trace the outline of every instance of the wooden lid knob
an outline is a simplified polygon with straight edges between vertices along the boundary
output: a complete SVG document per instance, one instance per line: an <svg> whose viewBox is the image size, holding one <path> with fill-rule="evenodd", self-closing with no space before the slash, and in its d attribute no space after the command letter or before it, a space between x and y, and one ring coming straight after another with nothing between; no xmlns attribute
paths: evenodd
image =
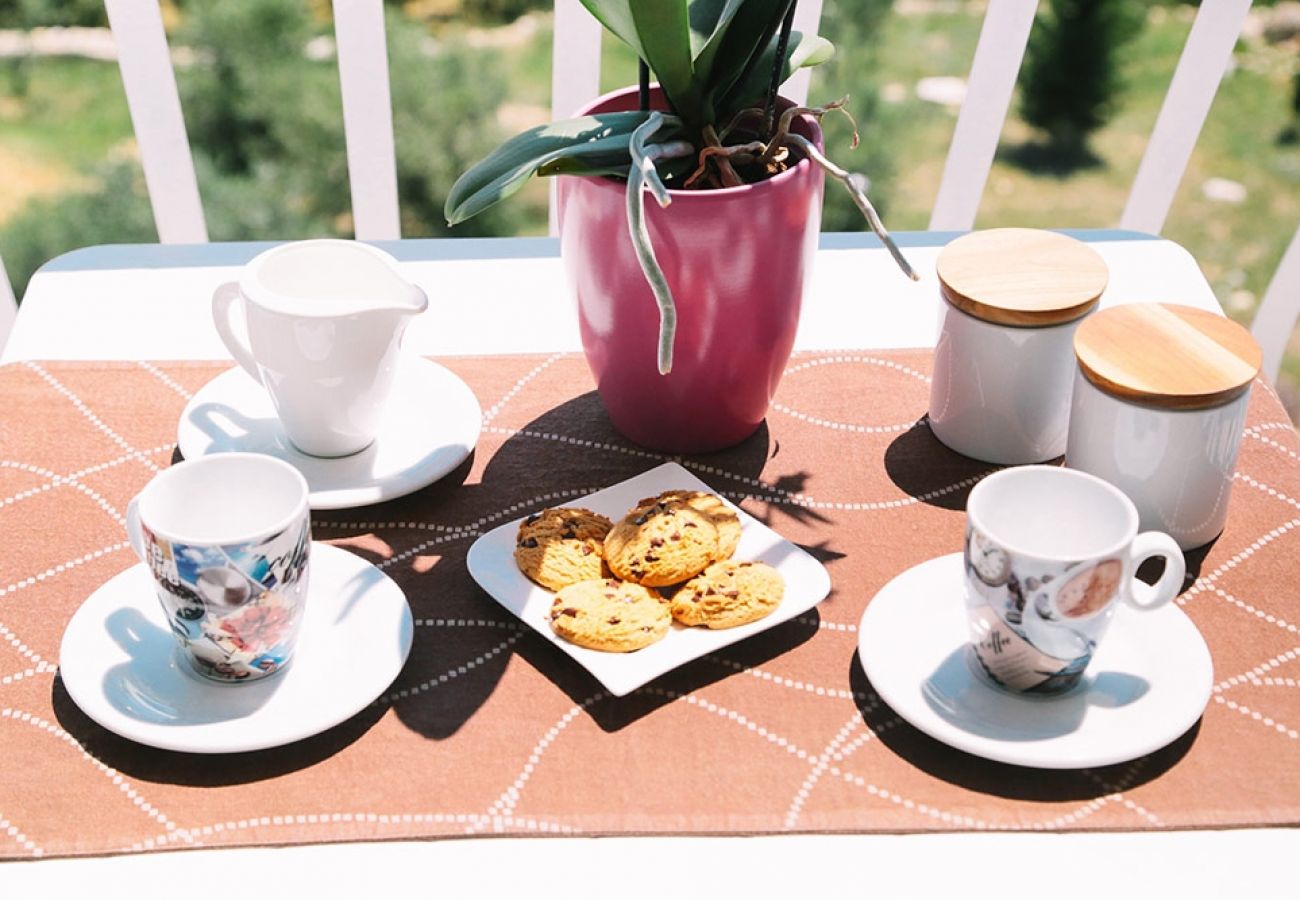
<svg viewBox="0 0 1300 900"><path fill-rule="evenodd" d="M985 321L1014 326L1047 326L1072 321L1092 311L1108 283L1108 268L1098 253L1079 240L1056 232L1022 228L1002 228L969 233L949 243L938 256L937 271L942 294L947 301L960 310Z"/></svg>
<svg viewBox="0 0 1300 900"><path fill-rule="evenodd" d="M1081 323L1074 339L1075 353L1084 376L1101 390L1120 398L1168 409L1202 409L1226 403L1245 392L1261 368L1262 352L1248 330L1220 314L1174 304L1136 303L1101 310Z"/></svg>

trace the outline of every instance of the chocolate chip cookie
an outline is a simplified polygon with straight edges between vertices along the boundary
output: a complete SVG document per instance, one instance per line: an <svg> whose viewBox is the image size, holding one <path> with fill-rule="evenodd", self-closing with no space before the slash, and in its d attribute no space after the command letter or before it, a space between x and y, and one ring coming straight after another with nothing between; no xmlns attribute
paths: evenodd
<svg viewBox="0 0 1300 900"><path fill-rule="evenodd" d="M606 573L603 567L604 541L612 526L609 519L588 509L558 507L546 509L530 516L521 523L516 540L515 559L520 570L533 581L553 591L583 581L601 578Z"/></svg>
<svg viewBox="0 0 1300 900"><path fill-rule="evenodd" d="M610 530L604 542L605 559L612 572L621 579L652 587L659 587L679 583L697 574L719 557L719 531L709 518L684 500L651 498L647 503L638 505Z"/></svg>
<svg viewBox="0 0 1300 900"><path fill-rule="evenodd" d="M712 629L730 628L758 620L770 614L782 602L784 583L779 571L762 562L740 562L728 560L712 564L681 587L672 598L670 608L673 618L685 625L702 625Z"/></svg>
<svg viewBox="0 0 1300 900"><path fill-rule="evenodd" d="M550 624L555 633L572 643L592 649L610 652L631 652L657 642L667 635L672 619L667 604L657 592L639 585L612 579L596 579L573 584L559 591L554 600L550 614Z"/></svg>
<svg viewBox="0 0 1300 900"><path fill-rule="evenodd" d="M716 560L730 559L738 547L742 531L741 523L737 513L718 496L707 492L674 489L665 491L655 498L647 498L638 502L638 506L648 506L658 501L680 500L705 516L716 528L719 538L719 546Z"/></svg>

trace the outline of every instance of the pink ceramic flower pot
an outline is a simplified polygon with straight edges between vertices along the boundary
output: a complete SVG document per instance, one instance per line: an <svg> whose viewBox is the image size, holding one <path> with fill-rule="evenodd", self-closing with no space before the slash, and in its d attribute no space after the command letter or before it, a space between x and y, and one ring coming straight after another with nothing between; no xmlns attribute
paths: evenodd
<svg viewBox="0 0 1300 900"><path fill-rule="evenodd" d="M636 443L667 452L698 453L729 447L751 435L761 424L788 359L798 323L803 291L819 233L823 172L806 158L793 168L762 183L735 188L672 192L672 204L665 209L646 197L647 224L655 252L676 300L678 322L671 373L661 376L657 370L658 308L635 255L627 221L624 182L608 178L561 176L558 188L561 252L576 295L584 350L604 405L616 429ZM603 112L636 109L637 90L628 88L596 100L582 112ZM794 130L821 146L821 130L813 118L801 117Z"/></svg>

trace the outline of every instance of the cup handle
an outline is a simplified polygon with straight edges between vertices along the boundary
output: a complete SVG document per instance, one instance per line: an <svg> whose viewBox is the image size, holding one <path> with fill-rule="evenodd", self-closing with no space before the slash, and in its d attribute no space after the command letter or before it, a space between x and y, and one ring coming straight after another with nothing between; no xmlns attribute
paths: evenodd
<svg viewBox="0 0 1300 900"><path fill-rule="evenodd" d="M262 384L261 376L249 344L236 332L231 320L231 311L234 304L241 296L237 282L229 282L219 286L213 294L211 308L213 321L220 338L235 360L257 383Z"/></svg>
<svg viewBox="0 0 1300 900"><path fill-rule="evenodd" d="M138 509L140 499L138 495L129 502L125 516L125 526L128 539L133 550L142 562L146 560L144 536Z"/></svg>
<svg viewBox="0 0 1300 900"><path fill-rule="evenodd" d="M1155 585L1148 585L1133 576L1123 597L1129 605L1142 610L1152 610L1166 604L1177 596L1182 586L1185 574L1185 561L1182 551L1171 536L1155 531L1138 534L1132 543L1130 553L1134 571L1149 558L1163 557L1165 561L1164 571Z"/></svg>

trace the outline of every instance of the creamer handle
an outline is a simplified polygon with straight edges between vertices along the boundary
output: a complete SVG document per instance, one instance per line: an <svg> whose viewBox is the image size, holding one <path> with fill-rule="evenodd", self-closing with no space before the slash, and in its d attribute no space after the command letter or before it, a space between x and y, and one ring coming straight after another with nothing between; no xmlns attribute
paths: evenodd
<svg viewBox="0 0 1300 900"><path fill-rule="evenodd" d="M263 383L249 344L236 332L231 320L231 312L236 302L241 296L237 281L220 285L214 292L211 305L213 322L220 338L235 360L256 382Z"/></svg>

